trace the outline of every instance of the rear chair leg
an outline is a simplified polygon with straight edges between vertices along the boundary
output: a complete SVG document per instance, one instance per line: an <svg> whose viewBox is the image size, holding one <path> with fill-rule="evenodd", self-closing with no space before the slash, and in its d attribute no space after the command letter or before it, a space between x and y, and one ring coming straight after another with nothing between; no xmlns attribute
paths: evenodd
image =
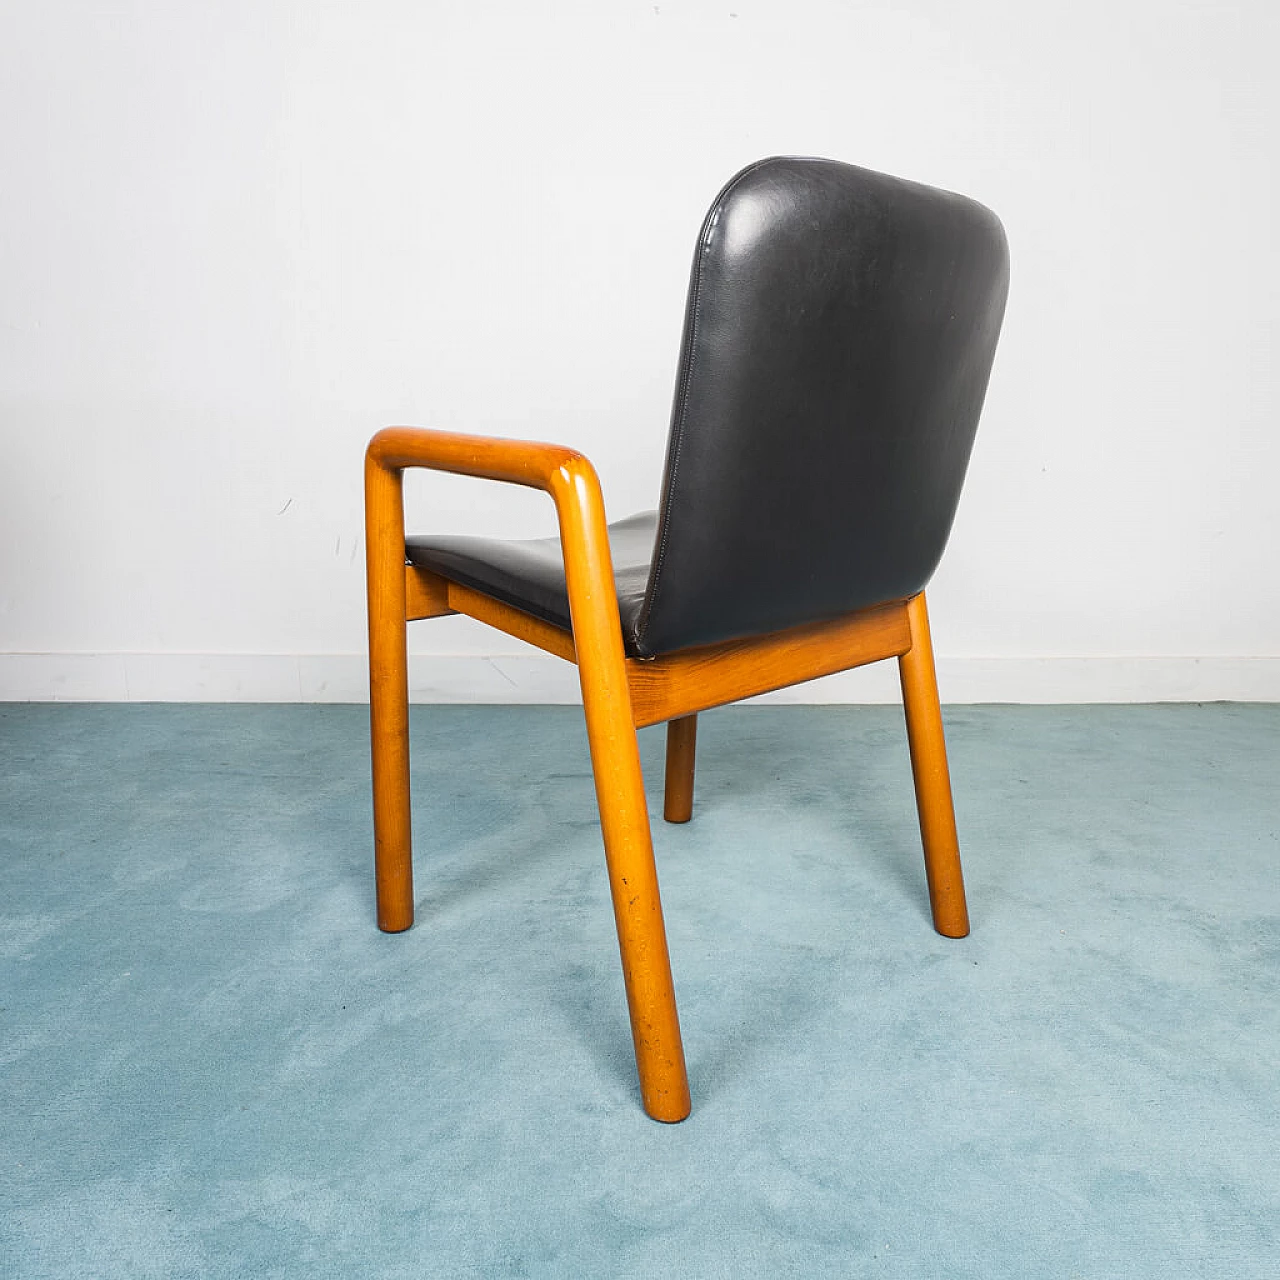
<svg viewBox="0 0 1280 1280"><path fill-rule="evenodd" d="M697 718L696 714L668 721L664 802L664 819L670 823L685 823L690 820L692 812L695 766Z"/></svg>
<svg viewBox="0 0 1280 1280"><path fill-rule="evenodd" d="M906 603L913 648L899 658L900 676L932 915L936 931L948 937L965 937L970 931L933 655L924 593L920 593Z"/></svg>
<svg viewBox="0 0 1280 1280"><path fill-rule="evenodd" d="M409 758L404 535L401 471L386 469L367 457L365 470L367 578L370 672L371 757L373 784L377 916L379 928L390 933L406 930L412 925L414 915Z"/></svg>

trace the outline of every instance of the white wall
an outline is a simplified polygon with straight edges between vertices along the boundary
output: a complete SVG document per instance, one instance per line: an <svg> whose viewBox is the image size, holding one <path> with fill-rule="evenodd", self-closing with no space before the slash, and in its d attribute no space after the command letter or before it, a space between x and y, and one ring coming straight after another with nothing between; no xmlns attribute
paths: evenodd
<svg viewBox="0 0 1280 1280"><path fill-rule="evenodd" d="M1271 0L1057 0L1030 6L1007 0L718 0L439 3L383 0L43 3L6 6L0 50L0 697L362 698L361 450L372 431L392 421L559 440L595 459L614 517L655 502L690 253L702 212L724 179L749 160L779 151L835 157L973 194L1002 214L1012 247L1014 291L961 516L931 596L945 698L1280 697L1277 322L1280 288L1276 222L1280 30ZM418 696L569 697L572 673L462 619L414 628ZM513 534L551 531L551 508L540 495L433 477L411 484L411 516L419 525ZM877 697L889 672L810 687L804 697Z"/></svg>

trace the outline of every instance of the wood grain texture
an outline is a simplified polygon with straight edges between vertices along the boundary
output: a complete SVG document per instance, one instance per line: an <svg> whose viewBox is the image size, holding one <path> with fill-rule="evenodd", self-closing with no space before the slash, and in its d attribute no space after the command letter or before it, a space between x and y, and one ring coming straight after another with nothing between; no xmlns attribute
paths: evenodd
<svg viewBox="0 0 1280 1280"><path fill-rule="evenodd" d="M367 458L383 469L400 471L412 467L420 467L549 490L554 476L563 467L573 462L586 463L581 454L562 446L409 427L388 427L377 433L368 445Z"/></svg>
<svg viewBox="0 0 1280 1280"><path fill-rule="evenodd" d="M595 472L585 462L564 468L564 482L552 489L559 517L569 599L592 762L643 1105L650 1117L672 1123L686 1118L691 1105L638 748L630 704L628 682L603 502Z"/></svg>
<svg viewBox="0 0 1280 1280"><path fill-rule="evenodd" d="M874 607L835 621L814 624L764 636L675 653L650 660L630 659L627 664L633 714L637 728L659 723L906 652L912 642L904 603L898 602Z"/></svg>
<svg viewBox="0 0 1280 1280"><path fill-rule="evenodd" d="M664 817L680 823L691 815L696 748L696 715L702 710L889 657L898 657L932 913L939 933L962 937L969 928L924 595L879 606L837 620L646 660L625 658L603 503L595 471L583 456L563 447L393 427L373 438L366 457L366 521L370 650L370 690L379 925L387 930L407 929L413 918L409 781L406 619L463 612L578 665L608 872L642 1099L647 1114L664 1121L679 1121L689 1113L690 1100L635 727L669 722ZM404 564L402 470L422 466L544 489L556 504L573 631L564 630L436 574Z"/></svg>
<svg viewBox="0 0 1280 1280"><path fill-rule="evenodd" d="M374 808L375 876L379 928L394 932L409 928L413 920L412 840L410 811L406 623L412 598L414 614L424 606L434 614L441 602L431 598L433 584L416 582L411 596L405 562L403 502L403 470L419 466L546 489L565 486L574 468L591 467L577 452L559 446L496 439L406 427L390 427L374 435L365 453L366 564L370 661L371 761Z"/></svg>
<svg viewBox="0 0 1280 1280"><path fill-rule="evenodd" d="M691 819L695 776L697 715L688 715L669 721L667 731L664 798L664 820L670 823L686 823Z"/></svg>
<svg viewBox="0 0 1280 1280"><path fill-rule="evenodd" d="M414 914L409 765L408 706L402 476L367 454L365 472L366 561L369 643L371 748L377 916L379 928L391 933L410 928Z"/></svg>
<svg viewBox="0 0 1280 1280"><path fill-rule="evenodd" d="M434 573L407 563L404 567L405 580L406 620L410 621L449 615L457 611L450 606L448 599L449 581Z"/></svg>
<svg viewBox="0 0 1280 1280"><path fill-rule="evenodd" d="M409 564L405 566L407 621L458 614L471 617L570 662L577 662L572 633L466 586L450 581L432 571Z"/></svg>
<svg viewBox="0 0 1280 1280"><path fill-rule="evenodd" d="M366 519L370 624L371 705L379 920L383 928L407 928L413 917L410 859L406 618L411 609L432 617L446 608L468 613L578 663L609 880L643 1105L652 1118L675 1123L689 1115L690 1097L630 697L603 501L595 471L582 455L562 447L399 427L385 429L372 439L366 455ZM417 466L542 488L555 503L564 555L573 635L459 585L448 582L441 600L437 582L405 573L402 471Z"/></svg>
<svg viewBox="0 0 1280 1280"><path fill-rule="evenodd" d="M448 602L454 611L469 616L572 663L577 662L577 653L573 633L460 584L450 582L448 586Z"/></svg>
<svg viewBox="0 0 1280 1280"><path fill-rule="evenodd" d="M932 916L936 931L948 937L965 937L970 930L932 647L925 597L922 592L906 603L913 644L898 660Z"/></svg>

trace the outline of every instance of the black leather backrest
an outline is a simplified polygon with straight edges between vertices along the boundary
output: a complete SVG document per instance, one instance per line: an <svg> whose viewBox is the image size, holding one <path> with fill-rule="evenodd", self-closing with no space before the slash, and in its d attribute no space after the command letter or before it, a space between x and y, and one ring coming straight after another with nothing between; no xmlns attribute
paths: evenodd
<svg viewBox="0 0 1280 1280"><path fill-rule="evenodd" d="M1008 250L1001 224L990 211L966 198L839 163L815 159L775 158L750 166L726 185L704 221L693 265L656 545L646 597L631 639L638 653L650 655L789 627L917 593L934 571L950 531L990 372L1007 292Z"/></svg>

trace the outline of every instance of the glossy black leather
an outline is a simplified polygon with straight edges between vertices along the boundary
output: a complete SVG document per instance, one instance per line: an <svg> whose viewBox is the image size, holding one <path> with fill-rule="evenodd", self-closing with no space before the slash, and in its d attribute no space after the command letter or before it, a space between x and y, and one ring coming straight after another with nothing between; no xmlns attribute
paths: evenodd
<svg viewBox="0 0 1280 1280"><path fill-rule="evenodd" d="M406 559L566 629L571 626L562 548L559 539L505 540L460 536L406 537ZM651 510L610 525L608 531L620 615L625 635L635 629L645 597L659 514Z"/></svg>
<svg viewBox="0 0 1280 1280"><path fill-rule="evenodd" d="M1007 245L995 215L966 198L836 162L775 157L747 168L725 187L705 218L694 259L652 565L637 558L652 516L612 527L626 558L616 567L625 644L631 655L650 656L833 617L922 590L938 563L951 528L993 360L1008 287ZM558 542L516 543L480 539L412 538L408 558L565 626L569 623Z"/></svg>

